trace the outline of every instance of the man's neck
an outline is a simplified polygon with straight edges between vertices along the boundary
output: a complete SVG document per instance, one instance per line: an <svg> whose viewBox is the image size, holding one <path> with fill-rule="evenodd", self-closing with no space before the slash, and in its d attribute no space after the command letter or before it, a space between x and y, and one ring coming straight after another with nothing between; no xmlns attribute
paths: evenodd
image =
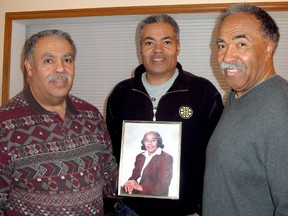
<svg viewBox="0 0 288 216"><path fill-rule="evenodd" d="M32 94L37 102L46 110L50 112L57 112L62 119L64 119L66 111L66 97L64 98L59 98L43 99L39 98L35 93L34 95L33 87L32 89L30 85L30 89Z"/></svg>
<svg viewBox="0 0 288 216"><path fill-rule="evenodd" d="M149 73L146 72L146 78L147 82L151 85L160 85L164 83L165 83L170 80L173 75L175 74L175 69L173 72L165 74L166 75L156 75Z"/></svg>

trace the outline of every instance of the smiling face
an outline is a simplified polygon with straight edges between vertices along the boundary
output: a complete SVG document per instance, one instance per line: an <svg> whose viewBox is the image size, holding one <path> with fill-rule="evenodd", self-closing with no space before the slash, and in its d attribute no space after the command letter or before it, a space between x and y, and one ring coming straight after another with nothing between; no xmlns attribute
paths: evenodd
<svg viewBox="0 0 288 216"><path fill-rule="evenodd" d="M34 53L33 64L27 58L24 63L29 77L29 82L30 88L35 98L42 104L46 104L51 105L58 101L63 101L66 97L72 87L74 76L75 68L73 50L71 45L66 39L62 39L52 36L45 36L37 41L34 48Z"/></svg>
<svg viewBox="0 0 288 216"><path fill-rule="evenodd" d="M173 75L175 71L177 63L177 56L179 55L180 47L179 41L176 38L173 28L170 24L162 22L163 23L158 23L148 24L143 28L142 35L141 48L142 60L147 72L147 79L150 84L161 84L169 80Z"/></svg>
<svg viewBox="0 0 288 216"><path fill-rule="evenodd" d="M146 150L147 150L149 155L153 153L157 150L158 146L158 141L156 135L152 132L150 132L146 134L143 140L144 145Z"/></svg>
<svg viewBox="0 0 288 216"><path fill-rule="evenodd" d="M221 70L229 86L237 92L237 96L241 96L250 89L268 78L275 73L273 65L273 53L275 48L275 44L271 40L267 39L262 31L260 23L253 14L238 13L236 14L232 14L225 18L219 28L217 43L218 49L217 60Z"/></svg>

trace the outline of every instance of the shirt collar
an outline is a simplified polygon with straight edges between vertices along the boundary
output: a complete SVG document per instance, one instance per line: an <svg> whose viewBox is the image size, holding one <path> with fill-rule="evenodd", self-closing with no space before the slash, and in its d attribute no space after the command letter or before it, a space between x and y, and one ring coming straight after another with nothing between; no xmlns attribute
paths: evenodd
<svg viewBox="0 0 288 216"><path fill-rule="evenodd" d="M29 86L27 86L24 90L23 92L24 96L27 101L27 102L32 110L36 113L43 114L50 114L52 113L42 107L37 101L33 95L31 91ZM66 111L71 113L77 115L78 113L77 109L74 107L70 97L67 94L66 99Z"/></svg>
<svg viewBox="0 0 288 216"><path fill-rule="evenodd" d="M148 151L147 150L142 154L146 157L153 157L155 155L160 155L162 153L162 149L158 147L156 151L151 155L150 156L148 155Z"/></svg>

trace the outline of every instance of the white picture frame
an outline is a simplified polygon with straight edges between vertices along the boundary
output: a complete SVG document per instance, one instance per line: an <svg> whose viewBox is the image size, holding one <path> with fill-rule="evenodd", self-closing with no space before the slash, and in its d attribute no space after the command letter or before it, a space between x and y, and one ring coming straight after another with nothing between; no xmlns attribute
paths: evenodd
<svg viewBox="0 0 288 216"><path fill-rule="evenodd" d="M121 153L119 167L118 196L127 196L144 197L166 199L179 199L180 170L182 122L150 121L123 121L122 136ZM146 133L154 134L157 139L157 145L162 141L163 146L159 147L157 158L155 154L146 166L145 165L146 157L149 151L145 149L145 144L151 144L151 140L145 138L145 143L144 141L144 137ZM130 186L130 183L134 185L138 183L143 190L138 190L134 187ZM128 185L126 188L130 187L134 188L130 192L124 189L124 185ZM133 178L140 173L140 169L142 172L141 180L139 178L135 179ZM137 175L133 175L132 173L138 173ZM172 166L171 163L171 157L172 159ZM142 170L143 165L145 168ZM170 172L172 172L172 178Z"/></svg>

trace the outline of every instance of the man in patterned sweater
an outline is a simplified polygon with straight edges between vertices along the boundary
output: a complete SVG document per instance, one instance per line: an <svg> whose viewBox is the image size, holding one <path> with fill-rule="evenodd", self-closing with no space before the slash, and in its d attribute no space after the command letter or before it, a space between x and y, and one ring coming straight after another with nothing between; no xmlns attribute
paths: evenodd
<svg viewBox="0 0 288 216"><path fill-rule="evenodd" d="M84 216L95 215L100 216L104 215L103 204L103 197L115 196L117 167L112 151L110 138L103 118L98 109L85 101L69 94L73 83L75 68L76 47L69 34L58 30L45 30L34 35L26 41L24 63L28 77L28 84L26 88L0 108L0 215L40 215L79 215Z"/></svg>

